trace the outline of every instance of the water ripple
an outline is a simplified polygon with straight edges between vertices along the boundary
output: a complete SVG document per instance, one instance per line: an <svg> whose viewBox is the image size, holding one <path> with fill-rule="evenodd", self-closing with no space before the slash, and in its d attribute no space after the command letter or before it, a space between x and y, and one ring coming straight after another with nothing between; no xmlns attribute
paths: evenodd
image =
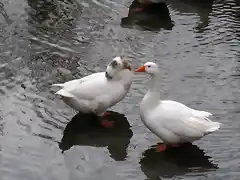
<svg viewBox="0 0 240 180"><path fill-rule="evenodd" d="M121 27L121 18L127 17L132 1L110 1L96 0L92 1L80 0L49 1L45 0L9 1L3 0L0 10L3 14L0 19L1 32L0 37L0 95L0 172L3 179L19 180L46 179L120 179L154 179L158 178L193 179L200 179L207 177L222 179L234 179L239 176L239 121L240 113L239 84L240 70L239 66L240 56L239 46L240 34L239 3L235 0L199 2L168 1L169 19L175 24L171 29L163 28L152 30L131 26ZM151 146L161 141L142 124L139 115L139 104L147 90L148 77L144 75L136 75L131 89L126 98L112 108L119 114L116 118L128 124L121 133L117 131L108 132L94 129L90 124L90 130L87 134L80 132L85 130L78 114L54 95L55 90L50 88L51 83L62 82L104 70L110 59L119 54L123 54L133 58L134 69L147 61L154 61L159 64L161 72L161 82L160 91L162 99L170 99L179 101L194 108L210 111L214 114L213 119L225 124L221 130L198 141L192 146L178 153L162 154L156 154ZM120 113L127 116L123 118ZM7 24L6 18L10 19Z"/></svg>

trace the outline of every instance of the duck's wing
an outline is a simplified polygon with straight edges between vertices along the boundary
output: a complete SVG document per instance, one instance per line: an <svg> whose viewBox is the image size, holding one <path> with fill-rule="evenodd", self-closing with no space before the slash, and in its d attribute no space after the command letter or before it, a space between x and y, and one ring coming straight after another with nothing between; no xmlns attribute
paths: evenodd
<svg viewBox="0 0 240 180"><path fill-rule="evenodd" d="M99 79L103 79L105 75L105 73L103 72L98 72L100 73L95 73L84 77L79 79L75 79L61 84L54 84L51 86L57 86L63 88L55 93L56 94L66 97L74 97L74 95L72 93L75 89L81 87L82 84L87 82L88 81L97 81Z"/></svg>
<svg viewBox="0 0 240 180"><path fill-rule="evenodd" d="M73 88L81 83L82 83L89 80L93 80L93 79L105 76L105 73L103 72L97 72L99 73L94 73L92 74L79 79L75 79L64 83L58 84L53 84L50 86L54 86L61 87L66 89L70 89Z"/></svg>
<svg viewBox="0 0 240 180"><path fill-rule="evenodd" d="M183 104L173 101L162 101L158 109L160 113L159 113L158 117L156 116L155 118L161 118L161 124L162 128L164 128L177 135L183 138L188 139L200 138L206 134L213 132L219 129L220 127L220 123L211 121L208 117L212 114L204 111L199 111L192 109L188 107Z"/></svg>
<svg viewBox="0 0 240 180"><path fill-rule="evenodd" d="M120 101L124 96L126 94L126 90L124 88L122 84L117 81L110 81L105 78L105 73L97 73L92 76L86 77L84 79L76 80L71 81L64 84L64 88L58 91L56 94L67 97L76 98L80 100L91 100L89 101L95 100L99 102L100 101L105 104L112 104L112 103Z"/></svg>

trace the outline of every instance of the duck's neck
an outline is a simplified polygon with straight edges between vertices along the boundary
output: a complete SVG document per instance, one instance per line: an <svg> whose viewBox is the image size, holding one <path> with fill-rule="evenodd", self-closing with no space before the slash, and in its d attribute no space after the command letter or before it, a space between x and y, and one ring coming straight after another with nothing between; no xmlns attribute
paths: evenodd
<svg viewBox="0 0 240 180"><path fill-rule="evenodd" d="M146 109L150 109L157 105L158 105L158 104L160 100L160 95L159 88L160 82L160 78L159 74L150 75L152 76L152 77L150 82L148 91L144 97L141 104L141 110L142 108L146 110Z"/></svg>
<svg viewBox="0 0 240 180"><path fill-rule="evenodd" d="M111 80L112 81L117 81L121 83L122 83L125 88L125 89L129 89L131 85L132 81L133 72L128 70L129 69L125 69L119 72L114 76L113 77Z"/></svg>

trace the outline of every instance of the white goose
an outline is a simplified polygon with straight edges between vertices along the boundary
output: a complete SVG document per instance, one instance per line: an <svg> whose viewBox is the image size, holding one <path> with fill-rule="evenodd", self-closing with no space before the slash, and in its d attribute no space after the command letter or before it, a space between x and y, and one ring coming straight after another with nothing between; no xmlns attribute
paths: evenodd
<svg viewBox="0 0 240 180"><path fill-rule="evenodd" d="M159 151L164 151L170 146L177 147L184 143L192 142L203 137L204 136L217 130L220 128L221 123L212 121L207 118L213 114L203 111L196 110L188 107L178 102L169 100L160 100L160 94L158 90L158 84L160 83L159 72L158 66L152 62L147 62L141 67L134 71L137 72L145 72L151 75L152 78L150 84L149 89L147 93L144 97L140 105L140 115L143 122L147 128L148 128L156 135L165 143L158 146L157 149Z"/></svg>
<svg viewBox="0 0 240 180"><path fill-rule="evenodd" d="M132 77L133 73L131 70L131 64L129 60L123 57L115 57L109 64L104 72L95 73L85 77L66 82L62 84L54 84L51 86L58 86L63 88L55 93L61 96L62 100L68 105L74 109L81 112L86 113L94 113L100 117L104 117L107 115L106 110L116 104L124 98L128 92L131 86L132 82ZM103 126L112 126L109 121L104 121Z"/></svg>

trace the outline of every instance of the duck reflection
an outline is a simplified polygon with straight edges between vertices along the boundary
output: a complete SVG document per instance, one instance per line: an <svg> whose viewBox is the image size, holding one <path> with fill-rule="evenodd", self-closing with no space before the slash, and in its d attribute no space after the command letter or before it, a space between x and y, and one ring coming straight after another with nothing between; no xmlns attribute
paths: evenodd
<svg viewBox="0 0 240 180"><path fill-rule="evenodd" d="M182 175L193 172L198 173L209 171L217 169L217 165L216 165L209 161L210 157L206 155L204 151L200 149L195 145L187 144L183 146L178 148L172 148L167 151L163 152L156 152L156 145L147 150L143 153L143 157L140 161L141 168L145 175L151 180L162 179L159 177L166 177L171 178L177 175Z"/></svg>
<svg viewBox="0 0 240 180"><path fill-rule="evenodd" d="M199 22L195 28L197 30L195 31L199 33L203 32L208 25L209 23L209 16L212 11L213 1L214 0L168 0L167 2L171 7L172 9L176 10L181 13L197 13L197 16L198 14L200 18Z"/></svg>
<svg viewBox="0 0 240 180"><path fill-rule="evenodd" d="M89 114L79 113L75 115L72 119L67 125L64 131L62 139L59 145L59 147L63 152L69 149L74 145L85 146L104 147L108 147L111 157L117 161L123 161L127 156L127 148L130 142L130 138L131 138L133 134L130 128L131 127L126 117L122 114L116 113L118 112L109 111L108 120L113 121L115 125L111 128L105 128L101 126L101 122L98 120L97 116L93 114Z"/></svg>
<svg viewBox="0 0 240 180"><path fill-rule="evenodd" d="M174 25L172 20L171 19L170 15L169 10L166 4L161 2L162 3L142 3L138 2L141 0L134 0L130 6L129 9L128 16L121 19L121 27L128 28L132 28L135 26L139 26L141 29L146 30L152 30L154 31L159 30L162 28L167 30L171 30Z"/></svg>

